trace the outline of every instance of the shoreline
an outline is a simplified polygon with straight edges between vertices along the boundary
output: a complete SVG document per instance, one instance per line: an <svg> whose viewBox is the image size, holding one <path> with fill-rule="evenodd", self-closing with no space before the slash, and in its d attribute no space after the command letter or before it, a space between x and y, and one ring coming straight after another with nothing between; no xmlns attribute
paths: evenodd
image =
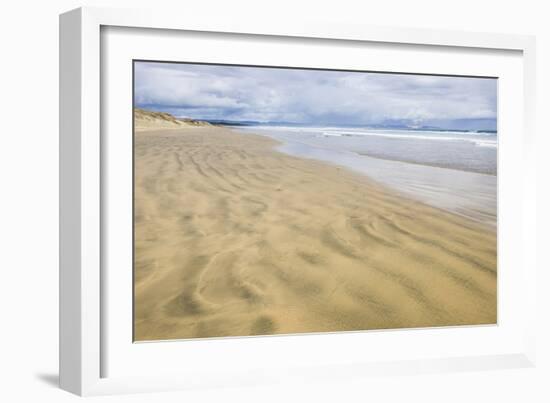
<svg viewBox="0 0 550 403"><path fill-rule="evenodd" d="M373 173L371 167L367 165L362 173L366 176L406 198L411 197L418 201L450 213L458 215L495 229L497 228L497 176L489 174L400 160L383 158L357 153L362 158L379 161L378 171L386 170L391 173L399 172L399 176L389 177L385 172Z"/></svg>
<svg viewBox="0 0 550 403"><path fill-rule="evenodd" d="M477 221L492 228L497 228L497 176L489 174L414 162L379 157L348 150L336 150L328 149L319 145L313 145L299 141L291 142L276 138L264 133L230 128L231 131L248 135L252 134L274 140L279 143L276 150L291 156L322 161L335 166L343 167L367 177L383 186L387 186L393 191L398 193L405 198L412 197L416 200L440 209L449 212Z"/></svg>
<svg viewBox="0 0 550 403"><path fill-rule="evenodd" d="M446 137L444 132L440 132L441 136L418 136L409 130L391 130L392 135L386 135L367 129L363 132L353 129L349 132L345 132L345 128L288 127L258 126L246 126L240 129L245 132L262 133L270 137L290 143L298 143L334 151L348 151L357 154L385 160L396 161L420 165L446 168L467 172L497 175L497 163L496 159L498 144L496 135L491 139L480 138L474 134L465 138L463 133L454 133L457 137Z"/></svg>
<svg viewBox="0 0 550 403"><path fill-rule="evenodd" d="M477 222L406 197L360 173L321 161L287 155L276 150L277 143L269 137L213 126L196 128L136 131L134 135L135 145L135 328L136 341L271 334L281 334L484 324L496 324L496 232Z"/></svg>

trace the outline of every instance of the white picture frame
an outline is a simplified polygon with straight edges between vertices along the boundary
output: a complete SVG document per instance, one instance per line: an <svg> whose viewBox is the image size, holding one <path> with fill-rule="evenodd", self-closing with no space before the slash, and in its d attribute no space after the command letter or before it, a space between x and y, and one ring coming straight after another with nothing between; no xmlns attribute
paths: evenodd
<svg viewBox="0 0 550 403"><path fill-rule="evenodd" d="M102 228L107 218L102 213L104 180L110 173L105 171L102 139L101 86L101 30L105 27L140 28L214 33L251 35L260 38L292 38L297 41L314 38L327 40L427 46L457 49L472 49L482 53L491 50L513 51L522 53L523 133L517 133L520 149L522 191L515 196L522 209L517 224L518 236L522 241L517 278L524 278L517 285L519 295L523 295L525 312L535 312L536 265L535 258L535 162L534 158L535 46L534 38L529 36L377 27L323 23L310 23L292 26L269 20L214 20L210 18L147 10L126 10L95 8L81 8L61 15L60 20L60 384L62 388L79 395L130 393L231 385L239 386L276 382L292 382L299 379L326 380L383 373L388 375L534 366L535 360L535 318L526 315L521 325L515 325L514 331L524 335L523 341L498 353L481 351L473 355L457 356L441 354L428 358L394 357L390 360L374 362L359 360L339 365L329 361L303 362L298 366L273 366L260 373L244 366L233 372L229 368L219 371L203 372L194 376L181 371L182 375L169 374L132 376L105 376L104 359L109 353L102 328L103 318L109 315L109 305L104 303L105 291L102 287L102 269L104 262ZM331 343L345 343L351 339L336 335ZM244 344L262 344L255 339L241 339ZM276 341L284 350L286 339L280 336ZM304 335L301 342L315 336ZM392 337L379 332L377 337ZM422 334L415 334L416 339L426 337Z"/></svg>

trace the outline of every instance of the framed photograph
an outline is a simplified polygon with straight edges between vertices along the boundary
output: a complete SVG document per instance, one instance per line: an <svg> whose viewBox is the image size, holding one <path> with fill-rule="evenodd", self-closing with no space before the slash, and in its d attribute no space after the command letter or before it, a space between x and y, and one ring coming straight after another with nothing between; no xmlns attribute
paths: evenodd
<svg viewBox="0 0 550 403"><path fill-rule="evenodd" d="M148 11L81 8L60 17L60 203L60 381L62 388L81 395L105 394L344 378L370 376L534 366L535 213L534 202L534 38L525 36L322 24L281 25L264 21L223 21Z"/></svg>

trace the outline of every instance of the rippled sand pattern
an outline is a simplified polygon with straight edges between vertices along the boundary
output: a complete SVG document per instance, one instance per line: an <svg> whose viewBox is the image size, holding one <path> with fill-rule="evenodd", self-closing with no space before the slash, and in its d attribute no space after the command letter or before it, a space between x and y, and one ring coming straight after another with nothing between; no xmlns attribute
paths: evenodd
<svg viewBox="0 0 550 403"><path fill-rule="evenodd" d="M496 323L496 233L494 229L401 197L362 176L341 168L316 161L291 157L274 151L274 140L213 127L209 128L139 132L135 134L135 265L134 269L135 341L147 340L353 330Z"/></svg>

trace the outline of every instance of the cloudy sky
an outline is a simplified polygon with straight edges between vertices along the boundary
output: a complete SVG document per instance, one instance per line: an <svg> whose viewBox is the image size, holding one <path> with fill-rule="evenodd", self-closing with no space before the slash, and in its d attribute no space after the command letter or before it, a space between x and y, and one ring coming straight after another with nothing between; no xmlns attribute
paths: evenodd
<svg viewBox="0 0 550 403"><path fill-rule="evenodd" d="M247 120L266 122L292 122L304 124L359 125L400 123L418 125L433 125L447 128L496 129L497 80L493 79L328 71L166 63L135 62L135 105L147 109L168 112L176 116L200 119Z"/></svg>

